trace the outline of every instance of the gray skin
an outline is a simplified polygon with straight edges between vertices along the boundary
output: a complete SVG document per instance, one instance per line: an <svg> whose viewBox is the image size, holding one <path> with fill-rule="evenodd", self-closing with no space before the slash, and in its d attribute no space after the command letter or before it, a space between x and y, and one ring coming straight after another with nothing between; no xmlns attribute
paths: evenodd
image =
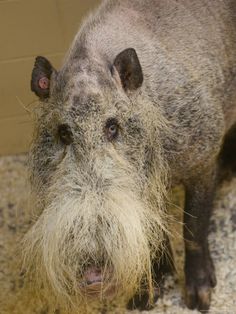
<svg viewBox="0 0 236 314"><path fill-rule="evenodd" d="M33 91L46 103L54 104L50 109L45 109L45 117L49 111L60 108L62 119L70 128L60 135L65 145L70 145L80 135L80 142L86 146L86 140L73 127L73 119L88 121L94 111L106 123L109 116L99 110L99 103L109 102L107 112L112 109L119 124L121 117L120 106L113 106L128 100L133 104L141 99L144 107L146 103L159 107L160 111L170 124L173 132L166 132L164 128L158 136L164 151L164 158L168 165L171 185L182 183L185 187L186 194L184 224L184 235L186 246L185 270L186 280L186 303L189 308L204 311L209 309L211 288L216 284L215 274L208 247L207 237L209 220L219 167L219 154L226 134L236 122L236 0L193 1L187 0L110 0L103 3L96 13L86 20L77 35L60 71L56 72L44 58L40 59L36 62L31 83ZM56 155L56 148L44 141L41 133L33 151L33 175L46 185L54 170L52 165L45 164L46 154L49 159ZM111 129L104 132L98 130L95 122L93 131L99 133L97 140L101 146L100 137L105 141L117 141ZM139 156L147 165L153 162L146 157ZM158 126L158 117L153 116L152 124ZM38 80L43 77L47 79L43 86ZM93 93L98 94L98 99L91 99ZM44 173L40 173L41 167L48 168ZM119 83L123 88L123 92L118 91ZM125 131L130 132L135 128L129 127Z"/></svg>

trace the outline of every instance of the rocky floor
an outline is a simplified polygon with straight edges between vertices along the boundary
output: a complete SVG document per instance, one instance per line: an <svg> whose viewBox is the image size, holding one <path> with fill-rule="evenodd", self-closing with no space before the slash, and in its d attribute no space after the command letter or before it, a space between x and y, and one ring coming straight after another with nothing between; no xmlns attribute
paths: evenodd
<svg viewBox="0 0 236 314"><path fill-rule="evenodd" d="M25 311L22 307L32 306L29 300L23 300L19 301L22 284L21 280L17 276L19 255L16 247L29 224L29 214L24 206L27 201L26 174L26 162L25 156L20 156L16 157L4 157L0 158L0 314L26 314L36 313L36 311ZM214 213L211 224L210 231L210 245L212 254L215 264L218 284L214 291L212 300L211 313L218 314L236 314L236 178L224 183L218 190ZM171 277L166 280L164 298L159 300L156 307L150 314L164 313L168 314L197 313L186 309L182 298L183 292L183 249L181 235L181 224L177 223L175 228L173 246L175 253L175 257L177 268L177 273L175 277ZM175 218L179 219L180 211L176 209ZM42 309L38 313L42 314L47 312Z"/></svg>

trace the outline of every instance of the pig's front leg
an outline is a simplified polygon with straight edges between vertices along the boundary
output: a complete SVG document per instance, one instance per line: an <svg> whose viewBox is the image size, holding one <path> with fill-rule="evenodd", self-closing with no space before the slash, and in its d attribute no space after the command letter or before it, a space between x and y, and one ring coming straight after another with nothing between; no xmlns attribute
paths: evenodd
<svg viewBox="0 0 236 314"><path fill-rule="evenodd" d="M216 280L214 266L210 254L208 244L208 229L210 217L212 209L216 182L216 170L209 170L202 172L202 174L190 180L186 186L185 210L184 217L184 228L185 250L185 271L186 293L186 304L191 309L197 308L200 312L207 312L210 306L212 289L216 284Z"/></svg>
<svg viewBox="0 0 236 314"><path fill-rule="evenodd" d="M174 264L173 255L169 239L167 235L165 235L165 239L163 245L164 249L161 256L154 261L152 265L152 275L154 283L155 288L154 289L154 293L153 300L150 300L149 293L147 287L143 286L141 290L130 300L127 306L128 309L131 310L137 309L141 311L147 311L153 309L158 299L163 293L163 287L164 283L165 275L172 274L175 270Z"/></svg>

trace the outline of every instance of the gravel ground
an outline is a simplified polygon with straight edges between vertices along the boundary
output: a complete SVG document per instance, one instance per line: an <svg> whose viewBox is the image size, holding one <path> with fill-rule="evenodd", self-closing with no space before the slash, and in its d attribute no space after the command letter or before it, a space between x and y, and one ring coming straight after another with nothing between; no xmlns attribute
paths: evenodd
<svg viewBox="0 0 236 314"><path fill-rule="evenodd" d="M27 196L26 173L25 156L0 157L0 314L30 314L34 313L45 314L49 312L40 304L37 304L28 297L28 299L22 297L22 281L19 275L19 265L18 267L19 256L16 249L17 245L29 226L30 220L30 216L26 209ZM225 183L218 189L214 212L210 229L210 245L212 254L215 264L218 283L214 291L212 300L211 313L218 314L236 314L236 177ZM183 248L181 236L181 223L176 223L174 229L173 246L175 254L177 273L174 277L167 278L165 285L165 293L163 298L158 301L156 308L152 311L146 313L155 314L159 313L176 314L198 313L198 312L187 310L182 299L183 291ZM180 210L174 209L174 215L177 220L181 218ZM177 200L182 199L178 195Z"/></svg>

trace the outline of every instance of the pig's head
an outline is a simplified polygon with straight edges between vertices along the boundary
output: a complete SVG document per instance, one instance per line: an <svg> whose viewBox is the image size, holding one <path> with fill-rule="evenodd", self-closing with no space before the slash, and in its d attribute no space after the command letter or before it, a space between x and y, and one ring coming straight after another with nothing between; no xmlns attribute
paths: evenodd
<svg viewBox="0 0 236 314"><path fill-rule="evenodd" d="M35 134L30 157L31 182L34 205L37 210L37 219L25 239L26 260L29 269L35 271L35 281L55 294L60 303L65 303L73 300L73 304L83 303L87 298L101 301L105 298L117 299L123 297L127 300L136 292L143 282L150 290L152 286L151 261L158 256L163 241L164 219L163 200L165 196L166 176L167 172L161 144L161 130L167 127L159 109L150 102L142 89L144 78L138 57L134 49L127 49L114 58L110 63L104 63L95 58L86 56L76 59L69 56L61 70L57 72L45 58L37 57L32 75L31 88L41 100L35 112L36 122Z"/></svg>

